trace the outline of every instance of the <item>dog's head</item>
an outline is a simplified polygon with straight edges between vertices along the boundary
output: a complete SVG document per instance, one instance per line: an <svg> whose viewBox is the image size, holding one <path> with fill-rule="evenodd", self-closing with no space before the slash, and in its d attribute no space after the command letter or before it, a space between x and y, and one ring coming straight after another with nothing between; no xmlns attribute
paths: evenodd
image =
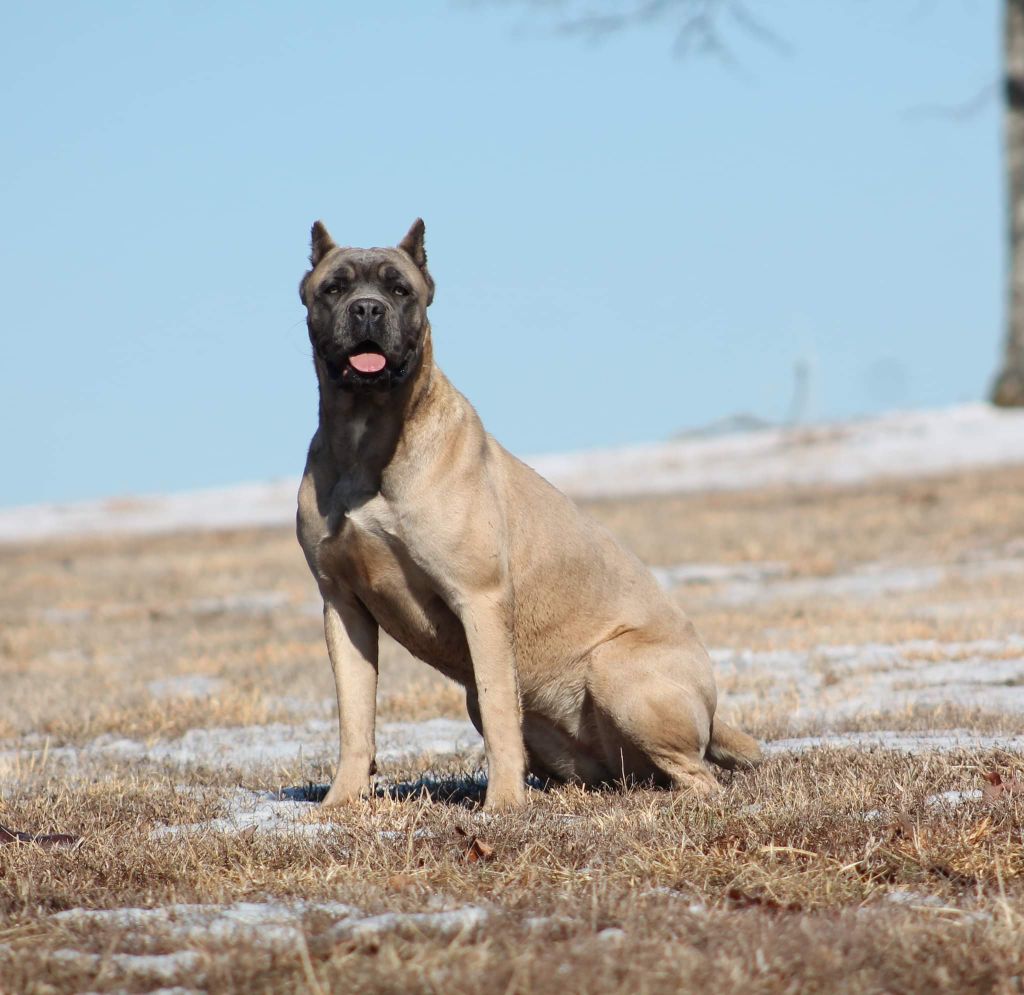
<svg viewBox="0 0 1024 995"><path fill-rule="evenodd" d="M433 299L434 285L426 266L423 221L417 218L397 248L350 248L337 246L320 220L312 226L311 270L300 281L300 296L307 309L307 322L319 378L347 391L390 390L404 383L419 367L428 327L426 309Z"/></svg>

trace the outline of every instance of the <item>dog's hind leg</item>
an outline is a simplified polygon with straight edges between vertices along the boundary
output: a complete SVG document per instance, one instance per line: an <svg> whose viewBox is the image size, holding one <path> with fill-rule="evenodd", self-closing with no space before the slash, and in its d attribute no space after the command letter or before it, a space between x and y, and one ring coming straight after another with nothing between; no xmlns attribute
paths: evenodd
<svg viewBox="0 0 1024 995"><path fill-rule="evenodd" d="M719 766L731 770L750 770L763 762L763 756L760 746L753 737L727 724L716 717L713 724L711 738L707 748L707 758Z"/></svg>
<svg viewBox="0 0 1024 995"><path fill-rule="evenodd" d="M715 691L709 663L698 643L693 650L675 643L632 638L631 633L596 648L591 658L588 685L594 700L598 730L608 766L615 776L624 780L649 781L705 795L719 792L720 788L703 759L711 736L711 722L715 705Z"/></svg>

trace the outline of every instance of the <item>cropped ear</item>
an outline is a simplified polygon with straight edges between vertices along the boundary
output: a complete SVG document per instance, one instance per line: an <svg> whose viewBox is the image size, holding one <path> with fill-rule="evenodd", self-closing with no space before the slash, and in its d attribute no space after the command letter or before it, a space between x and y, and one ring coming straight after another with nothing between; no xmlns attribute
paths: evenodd
<svg viewBox="0 0 1024 995"><path fill-rule="evenodd" d="M425 226L422 218L417 218L413 223L407 233L399 244L398 247L406 252L417 266L423 271L426 267L426 255L424 245Z"/></svg>
<svg viewBox="0 0 1024 995"><path fill-rule="evenodd" d="M328 231L321 221L317 220L313 225L311 231L311 245L310 262L314 269L319 263L336 245Z"/></svg>
<svg viewBox="0 0 1024 995"><path fill-rule="evenodd" d="M424 245L425 227L422 218L417 218L413 223L405 236L397 247L407 253L421 272L428 287L428 295L427 306L433 301L435 287L434 282L427 268L427 258Z"/></svg>

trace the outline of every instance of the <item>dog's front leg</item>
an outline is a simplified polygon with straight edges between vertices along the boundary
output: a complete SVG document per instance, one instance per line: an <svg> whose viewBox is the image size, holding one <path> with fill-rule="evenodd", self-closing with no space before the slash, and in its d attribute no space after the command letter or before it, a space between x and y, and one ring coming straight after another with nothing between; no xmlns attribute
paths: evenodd
<svg viewBox="0 0 1024 995"><path fill-rule="evenodd" d="M488 766L488 784L484 809L491 811L521 806L524 802L525 753L515 657L511 638L504 615L498 604L486 597L478 597L465 606L461 614L471 656Z"/></svg>
<svg viewBox="0 0 1024 995"><path fill-rule="evenodd" d="M340 739L339 759L332 785L323 802L327 806L338 805L357 798L368 791L371 772L375 757L375 716L378 667L378 625L365 608L353 596L332 596L324 600L324 619L326 640L335 680L338 706Z"/></svg>

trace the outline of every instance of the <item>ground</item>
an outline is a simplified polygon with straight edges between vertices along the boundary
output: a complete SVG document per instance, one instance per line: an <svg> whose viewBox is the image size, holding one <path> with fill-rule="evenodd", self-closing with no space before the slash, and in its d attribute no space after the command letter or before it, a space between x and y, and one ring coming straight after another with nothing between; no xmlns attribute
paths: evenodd
<svg viewBox="0 0 1024 995"><path fill-rule="evenodd" d="M720 776L725 791L713 800L639 788L599 792L534 787L526 811L491 817L480 813L482 755L458 690L390 643L384 647L380 693L378 797L330 814L313 805L330 779L337 750L332 689L315 590L288 527L40 540L0 547L0 824L25 833L72 833L82 840L0 844L0 990L7 992L293 991L474 992L1020 992L1024 982L1024 467L988 468L926 478L593 500L584 506L651 564L696 623L716 661L722 713L764 740L768 760L757 772Z"/></svg>

